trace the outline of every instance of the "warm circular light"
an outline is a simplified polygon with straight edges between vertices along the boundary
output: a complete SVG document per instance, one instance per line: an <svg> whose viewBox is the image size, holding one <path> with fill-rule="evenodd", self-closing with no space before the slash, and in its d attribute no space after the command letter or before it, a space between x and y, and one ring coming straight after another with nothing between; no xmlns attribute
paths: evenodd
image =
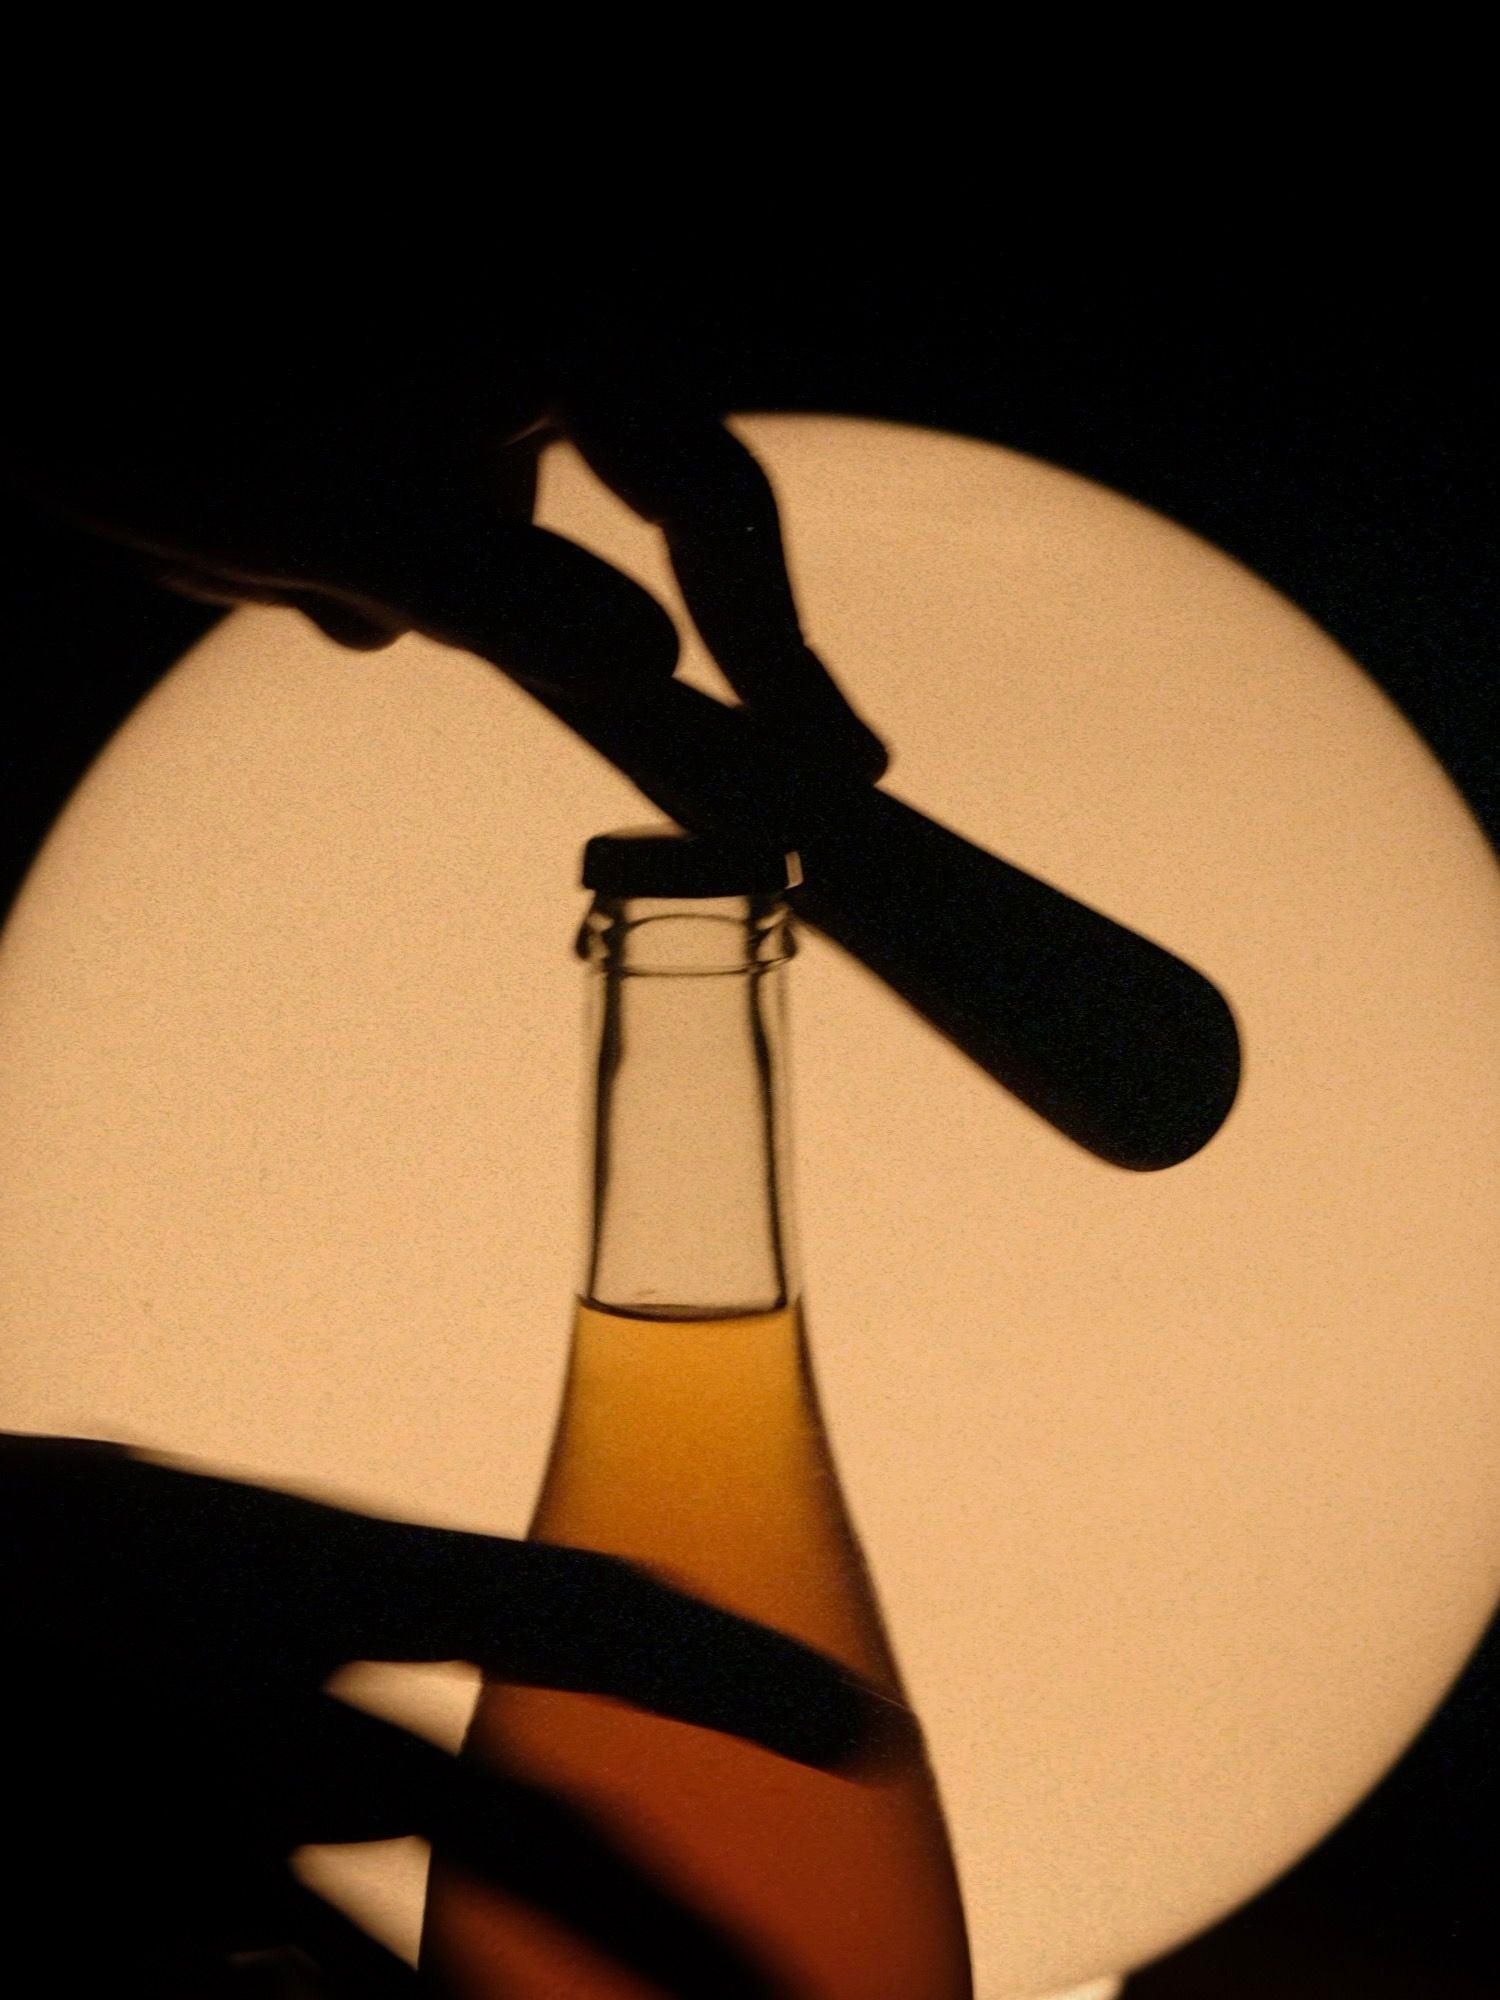
<svg viewBox="0 0 1500 2000"><path fill-rule="evenodd" d="M793 989L799 1184L812 1333L837 1450L951 1810L984 2000L1048 1990L1147 1959L1251 1893L1335 1823L1402 1748L1455 1675L1500 1592L1500 1244L1500 881L1480 834L1433 759L1374 688L1308 620L1231 561L1121 497L994 447L867 422L772 418L743 425L781 488L809 632L898 751L891 786L960 830L1172 947L1224 985L1245 1033L1246 1081L1232 1120L1205 1154L1159 1177L1118 1173L1058 1139L822 942L809 939ZM570 950L583 839L643 814L631 789L489 668L411 639L377 658L344 655L289 613L231 618L149 700L90 775L36 867L0 951L0 1045L5 1094L0 1277L11 1326L3 1408L9 1426L107 1433L412 1514L513 1532L523 1529L554 1415L580 1224L581 978ZM547 467L544 517L667 593L656 541L561 453Z"/></svg>

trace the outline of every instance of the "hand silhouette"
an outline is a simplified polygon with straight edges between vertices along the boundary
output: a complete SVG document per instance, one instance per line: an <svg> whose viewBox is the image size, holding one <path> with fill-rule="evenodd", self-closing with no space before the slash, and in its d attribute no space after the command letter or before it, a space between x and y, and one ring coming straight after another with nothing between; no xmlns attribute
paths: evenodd
<svg viewBox="0 0 1500 2000"><path fill-rule="evenodd" d="M597 1693L741 1736L805 1763L844 1768L900 1721L833 1663L795 1641L674 1592L627 1563L592 1553L407 1525L141 1459L115 1444L0 1434L0 1490L8 1526L0 1568L10 1636L0 1673L7 1717L6 1790L16 1911L49 1992L138 1991L152 2000L264 1989L274 1965L293 1990L375 1997L418 1993L419 1976L292 1878L286 1859L300 1845L424 1834L489 1882L549 1913L666 1993L746 2000L772 1992L748 1954L635 1864L626 1852L562 1800L446 1753L325 1693L328 1677L351 1660L465 1660L512 1682Z"/></svg>
<svg viewBox="0 0 1500 2000"><path fill-rule="evenodd" d="M266 601L297 606L342 644L374 648L409 628L477 653L535 691L627 708L673 677L679 647L670 617L643 588L579 546L532 524L538 456L549 437L567 436L602 480L664 535L689 613L741 701L788 741L868 780L884 771L886 754L801 637L771 486L754 458L723 425L667 333L640 325L627 298L595 294L565 312L447 299L441 321L327 307L286 328L200 305L187 338L174 319L122 314L112 298L110 345L70 356L67 322L34 331L26 401L0 424L15 476L65 514L135 551L164 583L214 602Z"/></svg>

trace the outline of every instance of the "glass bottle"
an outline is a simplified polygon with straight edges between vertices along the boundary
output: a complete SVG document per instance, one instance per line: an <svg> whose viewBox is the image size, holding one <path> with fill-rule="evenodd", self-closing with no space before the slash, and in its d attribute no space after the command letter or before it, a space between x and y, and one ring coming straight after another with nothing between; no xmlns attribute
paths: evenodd
<svg viewBox="0 0 1500 2000"><path fill-rule="evenodd" d="M675 1584L820 1647L893 1699L905 1701L868 1572L842 1499L811 1375L792 1241L782 1077L786 966L795 948L784 897L790 856L754 855L656 830L598 837L586 849L584 883L596 893L578 942L593 971L598 1054L592 1228L559 1424L530 1536L630 1557ZM555 1789L601 1816L646 1864L756 1953L794 2000L969 2000L971 1985L961 1902L935 1787L917 1732L876 1778L820 1773L732 1737L585 1695L487 1683L480 1696L465 1752ZM635 2000L645 1989L557 1929L446 1871L437 1859L430 1886L423 1963L464 2000Z"/></svg>

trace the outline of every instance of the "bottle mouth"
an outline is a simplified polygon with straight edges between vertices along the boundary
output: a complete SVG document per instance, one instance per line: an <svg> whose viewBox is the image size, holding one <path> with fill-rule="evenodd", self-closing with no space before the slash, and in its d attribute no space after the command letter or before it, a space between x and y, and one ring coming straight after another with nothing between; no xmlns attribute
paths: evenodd
<svg viewBox="0 0 1500 2000"><path fill-rule="evenodd" d="M696 898L598 894L576 937L576 954L595 969L607 974L691 977L744 975L783 963L795 954L796 943L789 909L779 893Z"/></svg>

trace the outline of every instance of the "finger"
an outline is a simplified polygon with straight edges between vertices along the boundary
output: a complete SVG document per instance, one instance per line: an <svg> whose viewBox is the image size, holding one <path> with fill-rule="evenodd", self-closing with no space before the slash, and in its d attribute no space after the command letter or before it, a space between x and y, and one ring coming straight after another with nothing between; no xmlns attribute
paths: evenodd
<svg viewBox="0 0 1500 2000"><path fill-rule="evenodd" d="M289 593L285 601L303 614L330 638L347 649L359 651L377 651L389 646L409 629L405 621L376 611L368 605L357 608L332 594L312 592Z"/></svg>
<svg viewBox="0 0 1500 2000"><path fill-rule="evenodd" d="M889 763L884 746L855 711L803 637L786 564L775 494L759 462L722 423L696 410L655 400L635 410L615 397L597 399L570 398L562 412L568 434L595 473L639 514L662 529L688 612L741 700L807 747L853 767L873 783Z"/></svg>
<svg viewBox="0 0 1500 2000"><path fill-rule="evenodd" d="M288 1933L316 1964L322 1976L322 1988L335 2000L415 2000L425 1990L416 1972L400 1958L310 1890L292 1882L287 1888Z"/></svg>
<svg viewBox="0 0 1500 2000"><path fill-rule="evenodd" d="M516 1683L604 1694L658 1713L738 1735L800 1763L848 1770L901 1748L911 1727L907 1711L808 1645L661 1584L635 1565L598 1553L377 1519L297 1496L126 1457L99 1461L112 1483L111 1510L151 1556L119 1567L130 1576L145 1567L164 1593L160 1614L202 1575L222 1576L224 1548L237 1551L237 1567L223 1606L194 1641L205 1671L234 1682L256 1663L291 1697L353 1660L462 1660Z"/></svg>
<svg viewBox="0 0 1500 2000"><path fill-rule="evenodd" d="M377 1770L390 1800L416 1832L431 1840L446 1862L551 1918L610 1958L670 1993L725 2000L769 2000L774 1988L746 1950L651 1872L577 1808L553 1794L477 1763L455 1759L384 1721L344 1708L341 1731L349 1764L364 1771Z"/></svg>
<svg viewBox="0 0 1500 2000"><path fill-rule="evenodd" d="M417 630L440 643L475 653L526 685L598 699L628 701L634 692L672 679L679 643L671 618L648 592L590 552L549 531L499 518L481 490L447 495L417 522L393 518L355 544L317 548L292 567L238 564L222 572L236 581L240 595L294 603L308 597L372 625Z"/></svg>
<svg viewBox="0 0 1500 2000"><path fill-rule="evenodd" d="M410 629L485 658L525 684L609 701L672 678L678 655L678 635L668 614L645 589L584 548L528 522L541 434L499 454L481 446L434 461L365 465L356 488L300 495L274 483L266 493L194 506L191 493L151 492L114 498L71 493L57 502L70 520L135 551L180 591L211 600L291 602L308 593L377 628Z"/></svg>
<svg viewBox="0 0 1500 2000"><path fill-rule="evenodd" d="M391 644L408 629L404 622L385 614L376 615L372 607L357 608L334 595L278 585L183 562L154 562L148 565L156 582L175 593L198 602L230 607L253 603L298 609L339 645L357 651L379 650Z"/></svg>
<svg viewBox="0 0 1500 2000"><path fill-rule="evenodd" d="M358 1658L465 1659L499 1679L562 1690L603 1694L665 1716L735 1734L797 1761L830 1769L888 1756L911 1727L908 1710L873 1691L837 1663L794 1638L672 1589L634 1565L587 1551L387 1523L363 1523L371 1532L357 1559L360 1574L375 1588L350 1600L347 1640Z"/></svg>
<svg viewBox="0 0 1500 2000"><path fill-rule="evenodd" d="M394 550L362 549L343 565L331 569L326 581L352 608L397 616L438 642L473 652L529 686L627 704L635 693L671 680L678 659L678 636L669 616L648 592L590 552L548 530L495 518L483 491L448 494Z"/></svg>
<svg viewBox="0 0 1500 2000"><path fill-rule="evenodd" d="M380 482L375 483L374 519L370 528L374 546L357 565L363 586L352 594L300 587L288 579L277 579L248 547L215 564L159 558L150 563L157 581L182 595L215 604L267 603L298 609L339 644L354 650L380 650L411 629L412 618L377 602L382 595L381 552L396 539L380 519L390 506L380 500ZM540 427L535 434L509 441L498 451L482 445L463 453L456 442L450 446L446 481L441 466L428 467L428 483L481 490L474 508L522 528L529 524L535 504L540 456L547 437ZM348 565L335 559L328 567L342 571ZM387 474L386 485L393 485L395 475ZM312 569L324 567L312 556Z"/></svg>

